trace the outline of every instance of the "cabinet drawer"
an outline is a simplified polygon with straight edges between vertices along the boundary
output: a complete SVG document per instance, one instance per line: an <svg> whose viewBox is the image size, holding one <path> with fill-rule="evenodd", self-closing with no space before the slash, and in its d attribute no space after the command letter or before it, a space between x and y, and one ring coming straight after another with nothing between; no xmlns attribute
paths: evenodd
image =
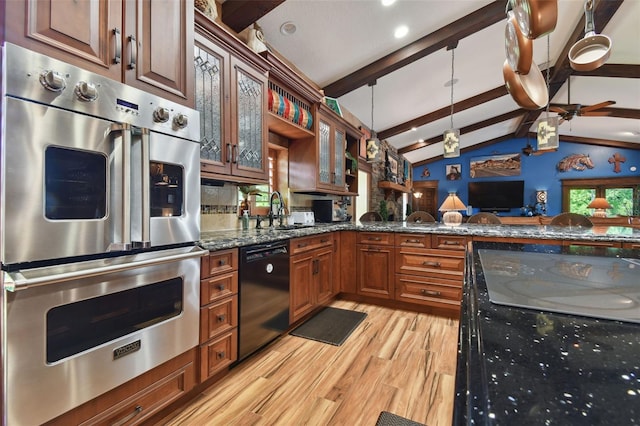
<svg viewBox="0 0 640 426"><path fill-rule="evenodd" d="M378 245L394 245L394 233L369 232L359 232L357 241L359 244Z"/></svg>
<svg viewBox="0 0 640 426"><path fill-rule="evenodd" d="M427 248L431 248L431 235L417 234L395 234L395 245L398 247L408 247Z"/></svg>
<svg viewBox="0 0 640 426"><path fill-rule="evenodd" d="M396 252L396 272L408 274L444 276L461 279L464 271L464 252L449 250L415 249L413 248L398 248Z"/></svg>
<svg viewBox="0 0 640 426"><path fill-rule="evenodd" d="M467 238L463 236L445 235L432 235L432 243L431 247L434 248L452 250L465 250Z"/></svg>
<svg viewBox="0 0 640 426"><path fill-rule="evenodd" d="M201 269L201 278L207 278L217 273L228 272L238 269L238 249L228 249L230 250L217 251L210 253L210 255L202 258Z"/></svg>
<svg viewBox="0 0 640 426"><path fill-rule="evenodd" d="M236 295L205 307L200 309L200 343L203 343L221 333L238 326L238 300Z"/></svg>
<svg viewBox="0 0 640 426"><path fill-rule="evenodd" d="M201 306L204 306L219 299L230 296L238 293L238 271L233 271L233 272L217 275L208 279L201 280L201 293L200 291Z"/></svg>
<svg viewBox="0 0 640 426"><path fill-rule="evenodd" d="M293 255L300 253L302 253L319 248L330 246L333 244L333 239L331 233L324 234L306 237L299 238L295 238L290 241L290 254Z"/></svg>
<svg viewBox="0 0 640 426"><path fill-rule="evenodd" d="M435 306L442 306L459 307L462 295L462 288L459 282L442 278L413 276L409 275L396 275L395 296L396 300Z"/></svg>
<svg viewBox="0 0 640 426"><path fill-rule="evenodd" d="M237 360L237 343L238 339L237 332L237 327L213 340L205 344L200 346L200 382L202 382L230 365L232 363Z"/></svg>

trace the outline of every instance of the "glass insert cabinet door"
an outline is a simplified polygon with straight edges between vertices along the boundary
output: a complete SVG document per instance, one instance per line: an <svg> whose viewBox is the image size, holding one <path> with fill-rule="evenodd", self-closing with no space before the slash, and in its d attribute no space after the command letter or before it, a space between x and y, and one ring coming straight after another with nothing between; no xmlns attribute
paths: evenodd
<svg viewBox="0 0 640 426"><path fill-rule="evenodd" d="M346 141L345 132L337 128L334 133L335 142L334 155L334 184L341 189L344 189L345 185L345 178L344 174L345 170L345 161Z"/></svg>
<svg viewBox="0 0 640 426"><path fill-rule="evenodd" d="M331 126L326 122L320 119L318 129L319 134L318 137L319 150L318 169L319 184L331 185L331 140Z"/></svg>
<svg viewBox="0 0 640 426"><path fill-rule="evenodd" d="M232 163L240 170L254 170L259 172L265 170L264 139L265 118L264 113L265 85L263 81L257 80L250 74L235 63L234 68L236 79L236 129L237 143L232 152Z"/></svg>

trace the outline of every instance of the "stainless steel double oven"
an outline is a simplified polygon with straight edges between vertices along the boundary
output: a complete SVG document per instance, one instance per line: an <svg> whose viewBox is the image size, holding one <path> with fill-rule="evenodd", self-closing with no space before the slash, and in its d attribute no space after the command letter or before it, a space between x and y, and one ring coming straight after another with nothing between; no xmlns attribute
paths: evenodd
<svg viewBox="0 0 640 426"><path fill-rule="evenodd" d="M200 259L203 251L198 248L200 212L199 145L199 113L191 109L10 44L3 45L0 248L3 290L2 295L3 421L8 424L41 424L139 375L197 345Z"/></svg>

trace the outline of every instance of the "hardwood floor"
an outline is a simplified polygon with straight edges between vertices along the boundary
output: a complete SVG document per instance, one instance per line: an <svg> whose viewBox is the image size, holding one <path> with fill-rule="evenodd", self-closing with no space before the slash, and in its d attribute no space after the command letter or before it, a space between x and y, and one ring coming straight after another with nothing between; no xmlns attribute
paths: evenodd
<svg viewBox="0 0 640 426"><path fill-rule="evenodd" d="M346 301L335 301L331 306L365 312L369 314L342 346L338 347L290 335L286 335L230 371L226 377L206 390L197 398L161 423L169 425L374 425L381 411L387 411L430 426L451 425L452 419L457 343L458 321L426 314L397 310Z"/></svg>

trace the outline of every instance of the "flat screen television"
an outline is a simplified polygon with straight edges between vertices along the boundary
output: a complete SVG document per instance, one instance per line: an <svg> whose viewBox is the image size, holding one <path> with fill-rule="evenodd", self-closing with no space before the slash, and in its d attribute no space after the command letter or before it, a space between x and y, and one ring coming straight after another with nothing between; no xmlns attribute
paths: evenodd
<svg viewBox="0 0 640 426"><path fill-rule="evenodd" d="M481 211L510 211L511 209L524 207L524 180L517 180L515 181L493 181L469 182L468 187L468 202L473 208L477 208Z"/></svg>

